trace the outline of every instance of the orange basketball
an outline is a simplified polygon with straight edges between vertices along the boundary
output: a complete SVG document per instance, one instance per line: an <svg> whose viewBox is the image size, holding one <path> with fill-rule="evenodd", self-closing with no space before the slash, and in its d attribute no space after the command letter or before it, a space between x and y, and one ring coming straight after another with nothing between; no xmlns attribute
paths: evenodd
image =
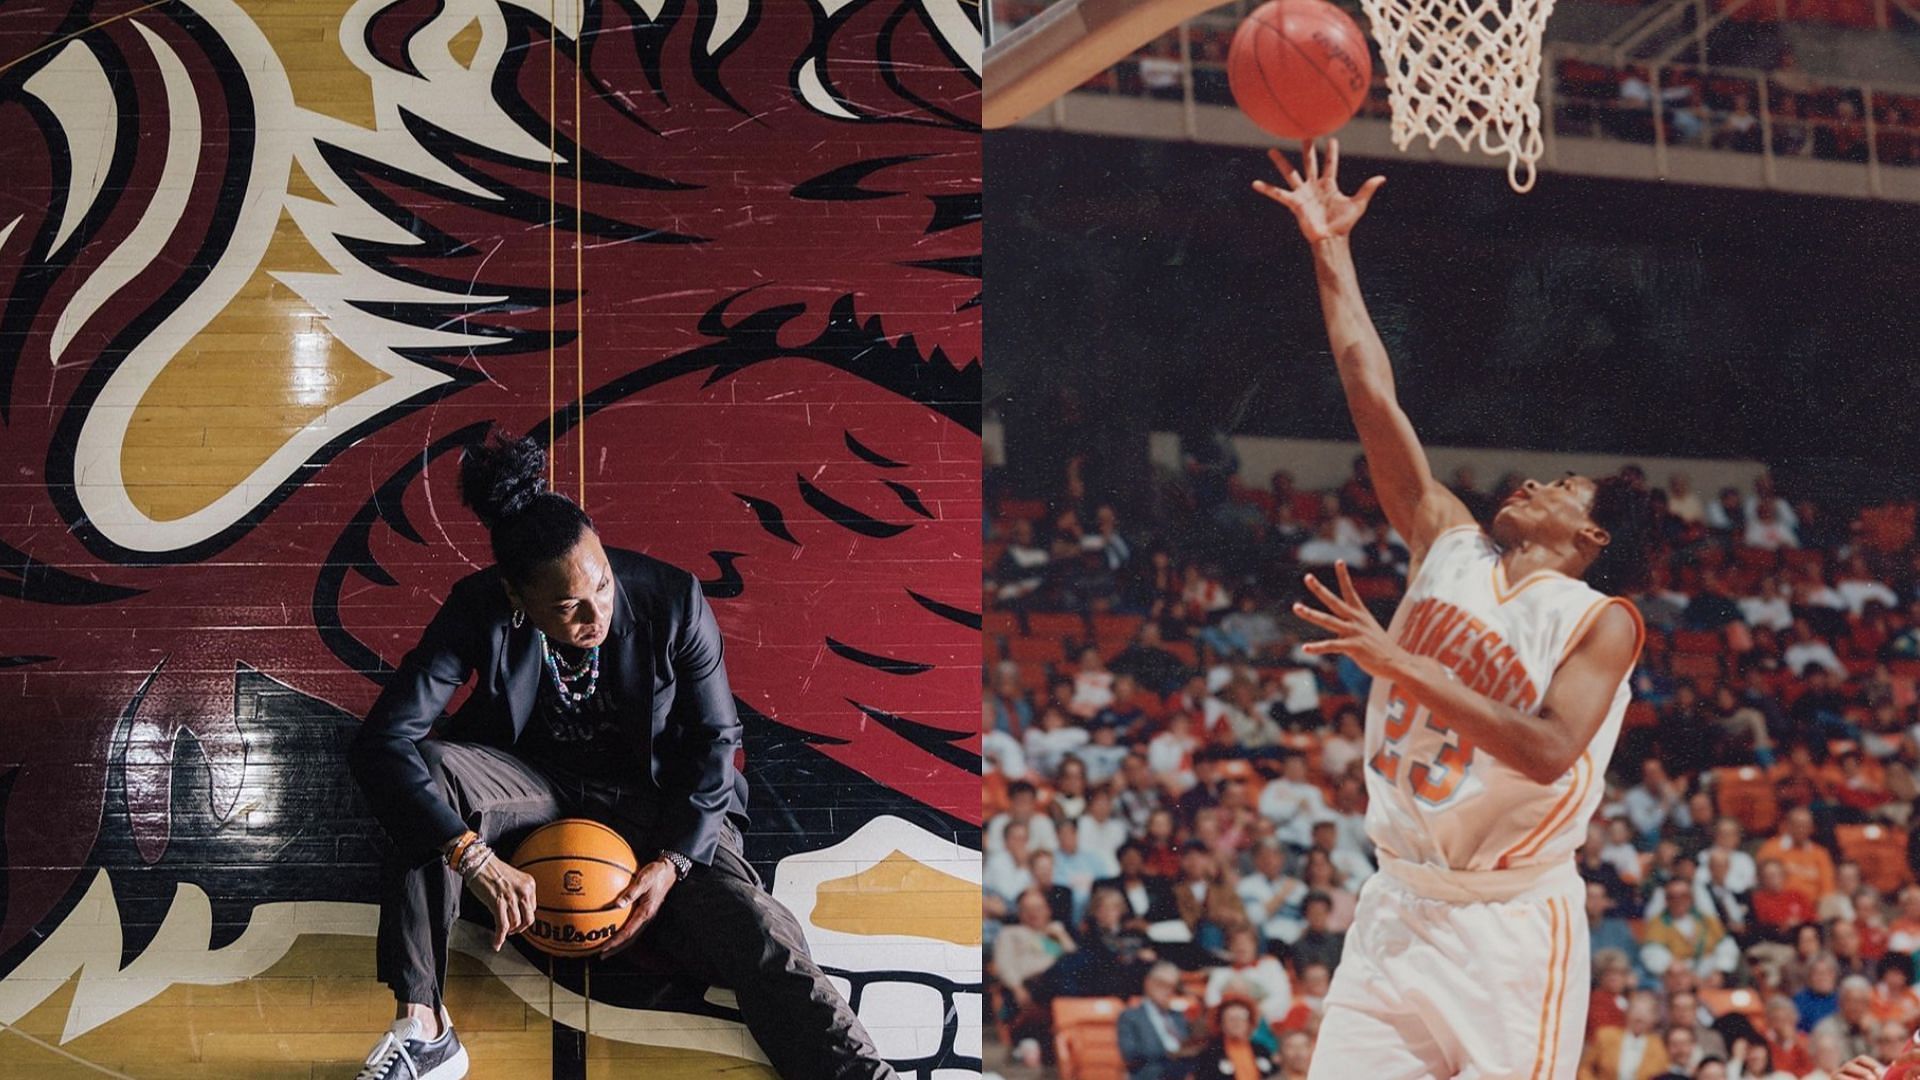
<svg viewBox="0 0 1920 1080"><path fill-rule="evenodd" d="M630 884L639 864L627 842L611 828L591 820L575 818L558 820L534 830L516 849L511 862L536 880L537 902L536 919L524 935L533 946L554 956L582 956L602 948L626 921L628 906L614 904L618 894Z"/></svg>
<svg viewBox="0 0 1920 1080"><path fill-rule="evenodd" d="M1349 121L1366 100L1373 70L1365 36L1346 13L1325 0L1269 0L1254 10L1237 28L1228 53L1229 86L1240 109L1261 128L1287 139L1310 139L1333 132Z"/></svg>

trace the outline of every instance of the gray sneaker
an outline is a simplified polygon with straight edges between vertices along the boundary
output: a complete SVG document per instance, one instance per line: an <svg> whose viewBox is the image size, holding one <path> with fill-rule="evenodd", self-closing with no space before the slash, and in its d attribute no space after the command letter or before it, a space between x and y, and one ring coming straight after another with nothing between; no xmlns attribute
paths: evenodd
<svg viewBox="0 0 1920 1080"><path fill-rule="evenodd" d="M442 1036L435 1040L424 1040L421 1023L416 1019L408 1018L396 1021L369 1054L355 1080L461 1080L468 1072L468 1055L450 1024L445 1024Z"/></svg>

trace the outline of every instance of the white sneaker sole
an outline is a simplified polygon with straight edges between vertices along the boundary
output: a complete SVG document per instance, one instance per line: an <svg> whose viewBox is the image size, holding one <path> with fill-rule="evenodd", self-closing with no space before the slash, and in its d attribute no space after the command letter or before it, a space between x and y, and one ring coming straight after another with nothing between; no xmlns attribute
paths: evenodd
<svg viewBox="0 0 1920 1080"><path fill-rule="evenodd" d="M462 1080L467 1074L469 1067L469 1060L467 1050L462 1046L453 1057L421 1075L417 1080Z"/></svg>

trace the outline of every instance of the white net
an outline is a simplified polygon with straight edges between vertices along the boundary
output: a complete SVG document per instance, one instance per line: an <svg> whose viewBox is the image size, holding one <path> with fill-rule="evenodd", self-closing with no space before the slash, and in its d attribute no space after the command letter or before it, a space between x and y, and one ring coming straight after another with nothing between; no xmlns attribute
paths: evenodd
<svg viewBox="0 0 1920 1080"><path fill-rule="evenodd" d="M1383 57L1392 110L1392 139L1404 151L1416 137L1424 136L1430 147L1449 137L1464 149L1508 157L1508 176L1514 190L1525 193L1534 185L1536 163L1544 150L1538 94L1545 26L1554 0L1361 0Z"/></svg>

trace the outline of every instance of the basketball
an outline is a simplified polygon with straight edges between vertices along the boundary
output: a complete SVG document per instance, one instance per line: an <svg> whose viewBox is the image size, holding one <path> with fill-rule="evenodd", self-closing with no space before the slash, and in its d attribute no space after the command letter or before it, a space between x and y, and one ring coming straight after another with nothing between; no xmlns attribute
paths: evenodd
<svg viewBox="0 0 1920 1080"><path fill-rule="evenodd" d="M524 934L535 948L555 956L581 956L601 949L625 922L628 907L613 903L637 872L638 863L628 843L609 827L590 820L575 818L552 822L535 830L517 847L511 862L536 881L537 907L533 924Z"/></svg>
<svg viewBox="0 0 1920 1080"><path fill-rule="evenodd" d="M1231 41L1227 63L1229 86L1238 108L1262 129L1288 139L1310 139L1333 132L1350 120L1367 98L1373 67L1364 34L1346 13L1325 0L1269 0L1254 10L1238 27Z"/></svg>

